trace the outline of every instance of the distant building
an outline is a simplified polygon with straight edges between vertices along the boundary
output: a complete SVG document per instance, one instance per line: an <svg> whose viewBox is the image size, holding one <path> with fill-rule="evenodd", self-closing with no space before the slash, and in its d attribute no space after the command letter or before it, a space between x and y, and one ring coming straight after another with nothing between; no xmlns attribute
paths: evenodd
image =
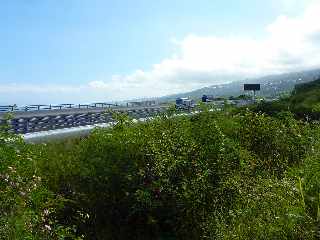
<svg viewBox="0 0 320 240"><path fill-rule="evenodd" d="M214 97L210 95L203 95L202 98L202 102L210 102L214 100Z"/></svg>
<svg viewBox="0 0 320 240"><path fill-rule="evenodd" d="M202 98L202 102L214 102L221 101L223 102L228 99L225 98L223 97L215 97L212 95L203 95Z"/></svg>
<svg viewBox="0 0 320 240"><path fill-rule="evenodd" d="M179 107L193 107L194 103L195 102L191 99L187 98L177 98L176 101L176 106Z"/></svg>

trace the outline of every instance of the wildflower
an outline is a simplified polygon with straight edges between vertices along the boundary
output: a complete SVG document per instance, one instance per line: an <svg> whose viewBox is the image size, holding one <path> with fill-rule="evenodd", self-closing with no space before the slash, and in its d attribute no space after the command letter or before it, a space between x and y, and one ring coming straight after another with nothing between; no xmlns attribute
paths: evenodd
<svg viewBox="0 0 320 240"><path fill-rule="evenodd" d="M49 211L50 210L46 209L43 211L45 216L49 215Z"/></svg>
<svg viewBox="0 0 320 240"><path fill-rule="evenodd" d="M27 195L26 194L25 192L20 191L20 195L23 196Z"/></svg>
<svg viewBox="0 0 320 240"><path fill-rule="evenodd" d="M44 226L46 230L51 231L51 227L48 225L46 225Z"/></svg>

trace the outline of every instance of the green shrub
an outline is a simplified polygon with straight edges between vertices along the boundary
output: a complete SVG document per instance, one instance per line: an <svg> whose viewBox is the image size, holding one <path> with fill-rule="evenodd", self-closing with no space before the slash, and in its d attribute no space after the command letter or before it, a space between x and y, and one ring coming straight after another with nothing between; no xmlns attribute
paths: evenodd
<svg viewBox="0 0 320 240"><path fill-rule="evenodd" d="M4 128L0 135L0 227L0 239L39 239L58 238L64 236L72 236L73 232L71 228L59 225L54 217L55 211L59 208L60 202L59 198L49 191L39 175L35 166L35 155L30 146L25 144L20 137L9 134Z"/></svg>
<svg viewBox="0 0 320 240"><path fill-rule="evenodd" d="M240 176L236 176L226 183L226 184L237 192L237 199L233 204L229 211L219 215L219 218L209 222L208 226L207 235L214 239L306 239L314 239L313 223L309 216L304 211L299 191L296 187L295 183L292 179L284 178L280 180L275 178L257 178ZM214 226L211 225L216 222Z"/></svg>
<svg viewBox="0 0 320 240"><path fill-rule="evenodd" d="M285 170L289 167L302 162L311 145L310 144L311 139L309 138L307 125L294 119L292 114L284 112L277 115L277 118L272 117L262 114L250 112L246 112L243 116L239 116L239 119L241 126L239 133L239 144L251 152L256 156L252 167L261 172L268 171L274 175L281 176Z"/></svg>
<svg viewBox="0 0 320 240"><path fill-rule="evenodd" d="M312 125L296 120L290 112L280 112L271 117L265 114L231 109L216 111L202 107L202 112L191 116L177 116L173 110L144 123L135 123L126 116L120 114L114 117L118 122L112 129L97 128L87 138L39 145L26 145L18 138L11 139L8 135L4 135L0 150L1 161L0 170L2 179L0 201L1 205L0 234L6 238L29 239L139 239L312 239L315 235L317 225L319 221L319 189L318 162L319 127L316 123ZM8 173L14 184L5 181ZM19 181L19 189L13 187Z"/></svg>

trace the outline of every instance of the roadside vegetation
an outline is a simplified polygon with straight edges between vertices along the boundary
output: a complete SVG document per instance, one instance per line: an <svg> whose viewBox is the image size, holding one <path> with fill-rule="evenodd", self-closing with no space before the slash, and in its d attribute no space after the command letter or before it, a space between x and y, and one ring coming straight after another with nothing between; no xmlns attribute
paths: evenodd
<svg viewBox="0 0 320 240"><path fill-rule="evenodd" d="M300 84L296 85L291 95L284 96L279 99L281 100L270 102L262 102L251 109L254 111L259 112L263 112L270 115L274 116L280 112L285 111L289 111L293 113L297 119L301 119L306 121L313 120L320 120L320 78L316 80L308 83Z"/></svg>
<svg viewBox="0 0 320 240"><path fill-rule="evenodd" d="M235 109L228 107L221 111L210 111L203 105L201 113L191 116L181 116L171 117L172 111L142 123L134 123L124 115L117 115L118 123L111 129L96 128L87 138L39 145L27 145L20 138L6 133L6 128L2 129L0 139L0 239L316 239L320 234L320 128L318 121L307 121L296 112L286 108L275 109L277 103L271 106L259 105L251 109Z"/></svg>

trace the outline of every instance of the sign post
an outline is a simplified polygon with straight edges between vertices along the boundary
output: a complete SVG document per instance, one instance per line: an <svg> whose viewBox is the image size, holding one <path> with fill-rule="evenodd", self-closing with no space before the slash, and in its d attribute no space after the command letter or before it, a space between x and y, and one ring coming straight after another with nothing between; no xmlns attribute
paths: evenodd
<svg viewBox="0 0 320 240"><path fill-rule="evenodd" d="M253 91L253 101L255 101L255 99L256 91L260 91L260 84L244 84L244 91Z"/></svg>

